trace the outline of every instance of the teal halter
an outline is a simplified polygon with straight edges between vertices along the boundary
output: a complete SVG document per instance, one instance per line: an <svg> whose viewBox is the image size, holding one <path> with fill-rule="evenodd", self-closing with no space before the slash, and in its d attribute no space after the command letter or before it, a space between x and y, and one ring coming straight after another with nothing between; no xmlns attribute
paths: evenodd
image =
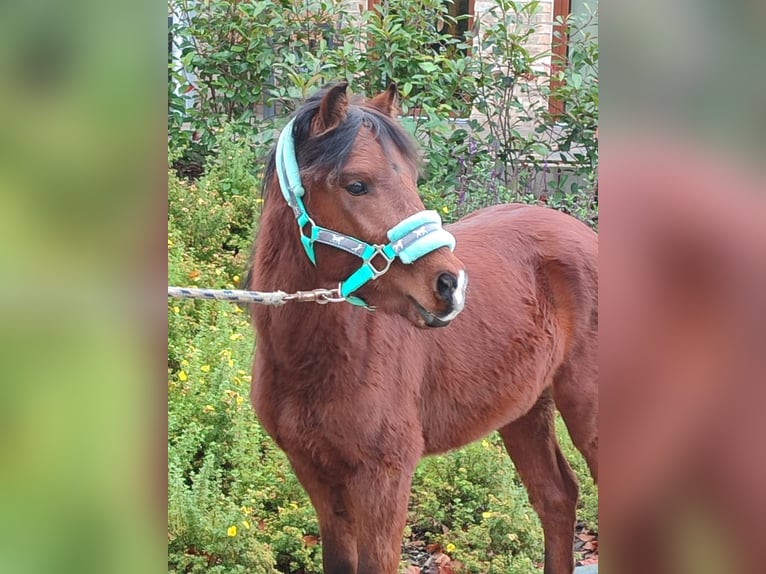
<svg viewBox="0 0 766 574"><path fill-rule="evenodd" d="M384 245L370 244L352 237L317 225L308 214L302 200L304 193L296 157L293 136L293 119L281 131L276 148L276 169L282 193L286 201L293 211L298 224L302 244L310 262L316 266L314 243L320 243L340 249L359 257L363 264L344 281L339 284L340 295L354 305L369 307L361 298L350 295L368 282L385 274L397 257L406 265L439 248L447 247L453 252L455 245L455 237L442 228L441 217L433 210L424 210L408 217L389 230L387 236L390 242ZM373 262L377 257L383 258L377 268Z"/></svg>

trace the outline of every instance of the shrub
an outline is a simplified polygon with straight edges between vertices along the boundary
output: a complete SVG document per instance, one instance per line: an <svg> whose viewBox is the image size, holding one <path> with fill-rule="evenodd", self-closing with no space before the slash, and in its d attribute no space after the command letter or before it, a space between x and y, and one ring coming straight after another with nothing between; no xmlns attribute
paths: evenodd
<svg viewBox="0 0 766 574"><path fill-rule="evenodd" d="M213 147L213 154L208 157L205 168L205 175L195 181L181 180L172 168L168 175L168 215L171 232L197 261L212 263L230 263L231 258L237 259L240 253L246 253L251 243L261 200L258 196L260 183L254 172L258 165L257 157L247 140L236 134L228 124L217 131ZM183 236L177 233L182 230Z"/></svg>
<svg viewBox="0 0 766 574"><path fill-rule="evenodd" d="M177 572L250 572L261 573L305 571L321 572L320 546L306 542L319 534L317 522L306 496L294 476L284 455L265 434L255 418L249 403L249 365L252 354L252 335L246 316L239 307L228 307L225 303L197 302L189 305L215 307L201 322L174 309L170 310L169 337L175 351L177 364L168 371L168 504L169 570ZM191 319L196 327L190 331L185 325Z"/></svg>

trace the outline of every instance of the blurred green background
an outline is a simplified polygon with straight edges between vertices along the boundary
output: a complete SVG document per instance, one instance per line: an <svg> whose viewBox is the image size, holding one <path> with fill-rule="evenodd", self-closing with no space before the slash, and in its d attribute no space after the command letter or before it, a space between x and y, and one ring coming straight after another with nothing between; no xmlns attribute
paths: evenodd
<svg viewBox="0 0 766 574"><path fill-rule="evenodd" d="M84 1L56 2L10 0L0 4L0 365L0 509L0 571L11 573L133 573L164 569L165 427L164 387L158 386L164 368L165 320L163 311L165 199L166 6L147 2ZM146 280L155 278L156 291Z"/></svg>

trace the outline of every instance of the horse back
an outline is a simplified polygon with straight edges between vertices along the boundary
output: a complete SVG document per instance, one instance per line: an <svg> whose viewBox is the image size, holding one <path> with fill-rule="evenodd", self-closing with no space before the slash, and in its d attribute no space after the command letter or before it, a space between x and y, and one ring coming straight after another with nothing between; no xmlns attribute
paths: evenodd
<svg viewBox="0 0 766 574"><path fill-rule="evenodd" d="M510 291L516 293L525 291L556 310L560 324L576 328L583 315L595 310L598 303L598 248L597 235L588 226L567 214L548 208L518 204L508 204L486 208L475 212L449 227L457 239L458 255L466 262L473 291L481 290L499 293Z"/></svg>

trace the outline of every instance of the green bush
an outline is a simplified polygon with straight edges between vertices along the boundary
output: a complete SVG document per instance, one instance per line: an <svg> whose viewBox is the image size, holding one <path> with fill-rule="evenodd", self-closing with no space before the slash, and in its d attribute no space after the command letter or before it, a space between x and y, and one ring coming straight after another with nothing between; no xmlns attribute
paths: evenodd
<svg viewBox="0 0 766 574"><path fill-rule="evenodd" d="M259 166L257 154L248 141L236 134L231 126L227 124L217 130L212 151L205 164L205 173L200 179L190 182L179 177L172 168L168 174L168 217L171 239L180 241L185 252L199 262L218 263L231 269L231 258L245 259L251 243L262 199L258 197L261 182L255 174ZM171 160L181 152L176 151Z"/></svg>
<svg viewBox="0 0 766 574"><path fill-rule="evenodd" d="M542 553L542 533L536 516L529 505L527 496L497 435L493 436L444 456L426 458L419 466L413 481L410 520L412 531L430 542L439 542L443 548L455 548L450 553L451 557L462 562L467 572L488 572L514 557L523 556L537 557Z"/></svg>
<svg viewBox="0 0 766 574"><path fill-rule="evenodd" d="M256 420L249 403L249 368L252 355L252 334L246 314L238 307L223 303L195 302L186 307L213 307L200 321L194 315L186 316L177 305L172 305L169 314L169 336L177 364L168 373L168 508L169 570L176 572L250 572L261 573L306 571L321 572L321 553L319 545L306 543L306 537L319 535L316 519L305 494L295 478L284 455L265 434Z"/></svg>

